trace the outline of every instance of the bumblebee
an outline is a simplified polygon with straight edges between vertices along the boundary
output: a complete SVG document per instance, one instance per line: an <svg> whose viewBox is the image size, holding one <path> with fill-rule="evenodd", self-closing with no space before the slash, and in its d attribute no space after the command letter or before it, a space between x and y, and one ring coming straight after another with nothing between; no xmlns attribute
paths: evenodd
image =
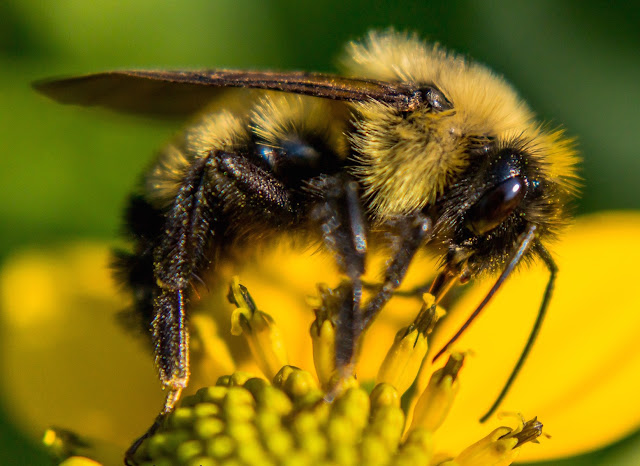
<svg viewBox="0 0 640 466"><path fill-rule="evenodd" d="M342 75L301 72L217 71L117 71L36 83L36 89L61 103L102 106L120 111L159 116L203 113L160 153L130 201L125 215L134 252L118 255L118 270L133 292L138 312L143 316L153 341L159 379L169 393L159 420L173 409L189 379L189 334L187 320L193 282L218 265L235 257L234 252L295 232L324 245L334 256L351 287L338 318L336 364L346 375L351 369L358 340L401 283L414 254L423 248L441 257L441 267L429 290L439 301L455 283L495 273L501 274L491 290L450 344L461 334L518 264L539 258L551 272L534 330L501 397L507 390L532 345L550 300L557 268L546 246L568 221L570 200L577 195L576 152L562 131L542 126L508 83L485 67L406 34L389 31L370 33L366 40L349 44ZM390 238L393 246L380 283L365 300L363 279L368 251Z"/></svg>

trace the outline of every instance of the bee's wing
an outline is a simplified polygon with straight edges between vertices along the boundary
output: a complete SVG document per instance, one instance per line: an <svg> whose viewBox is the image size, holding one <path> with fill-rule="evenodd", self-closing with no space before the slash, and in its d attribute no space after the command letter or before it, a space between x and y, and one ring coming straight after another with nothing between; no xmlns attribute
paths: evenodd
<svg viewBox="0 0 640 466"><path fill-rule="evenodd" d="M123 112L155 116L182 116L192 114L202 109L225 88L249 88L281 91L342 101L354 102L372 100L383 102L403 110L411 110L418 104L419 94L413 86L405 83L392 83L320 73L218 70L188 71L144 71L128 70L99 73L76 77L40 81L33 84L35 89L60 103L90 106L100 106Z"/></svg>

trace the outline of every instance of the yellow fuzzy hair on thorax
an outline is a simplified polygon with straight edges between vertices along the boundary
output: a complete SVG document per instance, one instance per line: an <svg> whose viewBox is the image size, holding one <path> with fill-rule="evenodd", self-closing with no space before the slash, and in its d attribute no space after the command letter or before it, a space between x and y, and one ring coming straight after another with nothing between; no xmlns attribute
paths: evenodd
<svg viewBox="0 0 640 466"><path fill-rule="evenodd" d="M493 138L499 141L527 131L535 125L532 114L510 85L485 67L445 51L437 45L429 45L411 35L391 32L371 33L365 43L350 43L344 65L349 75L372 78L384 81L401 81L437 87L453 105L453 109L440 113L419 110L407 115L379 102L370 102L353 105L357 114L356 131L351 139L359 157L364 163L356 175L360 177L376 214L380 219L409 213L432 203L443 191L468 165L467 146L471 138Z"/></svg>

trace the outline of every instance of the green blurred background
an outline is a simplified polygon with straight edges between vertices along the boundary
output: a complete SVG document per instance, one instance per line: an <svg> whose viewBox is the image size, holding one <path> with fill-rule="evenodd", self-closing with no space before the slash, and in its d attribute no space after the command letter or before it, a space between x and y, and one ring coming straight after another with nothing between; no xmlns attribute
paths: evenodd
<svg viewBox="0 0 640 466"><path fill-rule="evenodd" d="M571 135L577 136L584 161L585 190L579 212L640 207L638 140L640 133L640 10L639 2L555 1L527 2L430 1L374 2L336 0L250 0L116 1L59 0L53 3L33 0L4 0L0 5L0 189L1 196L0 261L17 248L48 245L84 238L114 239L118 231L123 200L154 151L180 127L179 123L161 123L99 111L55 105L30 90L29 83L41 77L76 74L115 68L148 67L187 68L210 67L299 69L334 71L335 58L345 42L362 36L369 29L391 27L411 30L489 65L512 82L542 119L563 125ZM0 464L47 464L47 459L38 446L22 436L0 411ZM640 436L636 435L604 450L553 464L640 464Z"/></svg>

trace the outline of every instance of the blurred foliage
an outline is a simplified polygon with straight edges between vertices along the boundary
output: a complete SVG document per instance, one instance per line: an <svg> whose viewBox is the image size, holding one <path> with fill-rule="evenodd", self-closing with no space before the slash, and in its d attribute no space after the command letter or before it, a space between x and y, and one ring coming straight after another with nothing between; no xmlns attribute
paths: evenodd
<svg viewBox="0 0 640 466"><path fill-rule="evenodd" d="M636 2L610 4L597 1L482 2L464 1L441 2L425 0L394 2L279 0L185 0L181 2L62 0L46 4L35 0L6 0L0 3L0 138L2 213L0 228L0 260L18 247L43 245L87 237L115 239L119 226L119 212L127 193L156 149L178 129L180 124L154 122L87 109L57 106L31 91L29 82L43 77L129 67L217 67L331 70L344 42L362 36L368 29L392 27L414 31L485 63L509 79L544 120L564 125L568 133L577 137L584 159L585 188L580 212L640 207L639 164L636 139L640 133L640 47L640 5ZM4 464L46 464L45 457L15 430L4 415L0 421L0 447ZM553 464L633 464L640 452L639 439L633 438L601 452Z"/></svg>

